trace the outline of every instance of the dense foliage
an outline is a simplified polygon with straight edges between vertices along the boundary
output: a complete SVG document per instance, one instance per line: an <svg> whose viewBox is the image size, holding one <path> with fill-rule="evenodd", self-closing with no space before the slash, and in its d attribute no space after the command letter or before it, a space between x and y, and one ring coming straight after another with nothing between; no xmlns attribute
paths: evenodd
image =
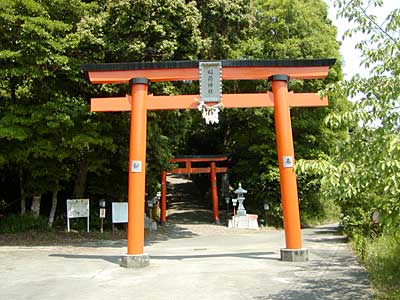
<svg viewBox="0 0 400 300"><path fill-rule="evenodd" d="M33 196L31 208L33 214L38 216L40 211L40 198L43 193L50 192L57 194L62 187L61 182L71 180L75 174L76 163L92 149L113 150L112 139L101 134L102 130L109 125L101 123L99 118L88 113L88 106L83 96L85 92L83 87L87 85L80 76L79 65L87 56L80 56L75 52L79 42L79 37L76 33L79 21L87 14L93 13L94 6L78 1L41 2L31 1L2 1L0 15L1 44L0 55L1 67L0 71L1 81L0 92L1 98L0 109L0 165L6 169L7 177L3 178L6 184L10 182L9 176L18 178L21 198L21 213L25 212L25 200ZM16 198L16 190L2 189L4 193L11 192L12 194L2 196ZM91 163L98 168L102 166L102 160Z"/></svg>
<svg viewBox="0 0 400 300"><path fill-rule="evenodd" d="M370 14L360 3L353 7L353 1L346 6L338 1L342 8L338 14L357 20L357 27L346 32L346 36L351 36L354 32L361 31L371 35L370 39L360 42L357 46L361 51L363 59L363 65L370 68L370 76L366 78L357 75L347 81L343 81L328 87L326 93L334 97L348 97L356 99L349 109L333 113L327 116L325 121L328 126L335 129L341 128L346 130L347 134L341 139L337 140L332 159L313 163L309 166L323 172L326 196L336 198L341 205L345 217L343 223L350 232L356 230L368 232L372 214L377 208L380 213L380 227L385 228L399 223L400 213L398 203L400 189L398 182L400 167L399 155L400 143L399 128L400 120L398 111L400 91L398 81L400 72L398 61L400 48L398 32L400 27L399 12L394 10L387 18L383 29L373 20L377 18ZM375 5L381 3L377 1Z"/></svg>
<svg viewBox="0 0 400 300"><path fill-rule="evenodd" d="M398 232L400 228L400 187L399 183L400 173L400 140L399 129L400 121L399 108L400 90L399 86L400 62L400 10L394 10L382 20L374 15L374 9L382 5L382 1L335 1L339 15L353 21L354 27L345 32L345 37L351 38L354 33L363 32L367 37L357 44L362 56L362 65L369 70L369 76L363 77L357 75L348 80L327 87L326 93L334 97L354 99L353 105L347 109L329 114L326 119L326 125L336 130L341 129L347 132L343 138L337 140L330 157L319 160L300 162L300 169L321 177L323 195L327 198L334 199L339 205L343 214L341 222L347 234L353 238L356 249L370 271L379 295L383 299L398 299L399 295L400 269ZM379 219L373 219L374 213L379 215Z"/></svg>
<svg viewBox="0 0 400 300"><path fill-rule="evenodd" d="M219 126L205 127L200 119L198 126L193 130L189 142L190 149L194 149L200 153L211 153L217 150L232 153L232 167L230 174L232 185L236 185L240 181L249 191L246 202L250 210L262 215L263 203L267 202L271 208L271 221L277 225L281 224L282 218L280 202L279 183L273 113L272 109L233 109L223 111ZM255 2L254 21L245 39L241 40L238 48L231 53L234 58L262 59L277 58L315 58L328 57L337 58L338 62L330 71L329 77L325 80L291 81L288 89L298 92L315 92L321 89L327 84L342 79L338 46L336 39L336 30L327 17L327 5L322 1L263 1ZM327 155L332 141L338 134L324 128L323 121L329 112L338 110L347 105L345 100L332 97L329 108L300 108L291 110L296 158L313 158ZM332 203L322 202L319 194L320 182L318 177L310 174L304 174L299 177L299 192L303 223L320 220L326 216L326 208L330 208ZM269 84L266 80L255 82L224 82L224 90L228 92L261 92L269 89Z"/></svg>
<svg viewBox="0 0 400 300"><path fill-rule="evenodd" d="M336 30L327 17L327 5L321 0L271 1L220 0L204 1L163 0L141 1L84 1L8 0L1 3L0 18L0 151L1 185L7 187L0 190L0 208L4 214L31 211L35 215L49 215L49 224L53 224L54 216L63 218L63 213L56 213L57 200L72 197L89 197L95 206L100 198L116 201L126 200L129 113L89 113L89 97L124 94L128 89L127 85L112 85L92 86L80 69L82 63L103 62L249 58L254 59L339 57ZM270 204L277 224L281 221L277 164L272 110L264 109L223 111L219 125L207 126L196 111L148 112L147 193L152 196L159 187L160 170L170 167L166 161L176 154L191 154L232 153L232 186L241 181L250 192L247 202L251 210L261 212L265 200ZM327 155L329 144L336 135L322 126L322 121L329 112L341 109L344 102L333 98L329 108L292 109L296 155L302 159ZM300 196L304 219L321 217L324 213L319 195L320 183L317 176L306 174L299 178ZM290 82L290 89L299 92L314 92L341 78L340 59L326 80ZM198 83L158 83L151 85L150 92L156 94L197 93ZM269 89L268 82L235 82L224 82L224 92L264 91ZM58 206L60 212L65 210L63 200Z"/></svg>

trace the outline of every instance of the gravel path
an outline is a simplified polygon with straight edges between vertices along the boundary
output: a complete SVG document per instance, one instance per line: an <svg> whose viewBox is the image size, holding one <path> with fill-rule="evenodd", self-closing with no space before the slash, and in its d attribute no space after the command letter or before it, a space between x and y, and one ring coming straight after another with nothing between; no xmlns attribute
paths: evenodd
<svg viewBox="0 0 400 300"><path fill-rule="evenodd" d="M195 183L184 175L169 175L167 179L170 192L167 199L168 203L168 221L165 227L160 228L159 233L171 237L176 237L192 235L199 236L222 235L235 235L239 233L259 233L276 230L273 228L264 228L258 231L241 229L228 229L226 225L226 210L220 210L220 216L221 224L217 225L212 223L211 199L205 196L205 193L209 195L208 191L204 192L199 190Z"/></svg>

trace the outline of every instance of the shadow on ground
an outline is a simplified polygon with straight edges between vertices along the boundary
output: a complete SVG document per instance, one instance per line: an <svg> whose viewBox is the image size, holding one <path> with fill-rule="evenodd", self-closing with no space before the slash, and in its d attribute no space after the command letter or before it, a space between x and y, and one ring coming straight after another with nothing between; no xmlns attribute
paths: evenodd
<svg viewBox="0 0 400 300"><path fill-rule="evenodd" d="M372 296L365 293L365 286L368 286L368 281L363 275L359 272L346 272L346 277L334 278L324 278L323 276L315 278L309 278L302 281L301 284L297 284L279 292L266 296L256 297L253 299L262 300L323 300L336 299L349 300L358 299L356 300L372 299Z"/></svg>
<svg viewBox="0 0 400 300"><path fill-rule="evenodd" d="M372 292L365 288L369 286L367 274L357 263L353 256L349 256L347 251L338 249L330 251L326 249L319 251L312 250L313 254L317 254L320 258L311 260L301 267L301 269L293 272L294 278L290 279L294 281L284 289L269 295L255 297L254 299L261 300L317 300L342 299L346 300L361 299L372 299Z"/></svg>
<svg viewBox="0 0 400 300"><path fill-rule="evenodd" d="M158 255L150 256L150 259L155 260L174 260L197 259L220 258L226 257L237 258L251 259L272 260L279 260L279 258L269 257L277 254L273 252L244 252L242 253L227 253L209 254L187 255L166 255L162 256ZM59 257L67 259L74 259L97 260L104 260L119 265L121 261L121 256L109 255L91 255L69 254L50 254L49 257Z"/></svg>
<svg viewBox="0 0 400 300"><path fill-rule="evenodd" d="M121 256L109 255L110 256L104 255L88 255L70 254L50 254L49 257L59 257L67 259L75 259L94 260L105 260L105 261L119 265L120 265L121 260Z"/></svg>
<svg viewBox="0 0 400 300"><path fill-rule="evenodd" d="M307 242L320 243L329 243L333 244L342 243L347 243L348 239L347 237L343 236L333 236L335 237L321 238L304 238L303 240Z"/></svg>

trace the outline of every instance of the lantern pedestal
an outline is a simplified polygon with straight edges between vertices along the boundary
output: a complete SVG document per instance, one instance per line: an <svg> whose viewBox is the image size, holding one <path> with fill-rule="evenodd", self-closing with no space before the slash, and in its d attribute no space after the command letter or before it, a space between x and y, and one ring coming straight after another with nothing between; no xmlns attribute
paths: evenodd
<svg viewBox="0 0 400 300"><path fill-rule="evenodd" d="M258 222L257 220L258 216L254 214L248 214L245 216L234 216L229 220L228 224L228 228L248 229L259 229Z"/></svg>

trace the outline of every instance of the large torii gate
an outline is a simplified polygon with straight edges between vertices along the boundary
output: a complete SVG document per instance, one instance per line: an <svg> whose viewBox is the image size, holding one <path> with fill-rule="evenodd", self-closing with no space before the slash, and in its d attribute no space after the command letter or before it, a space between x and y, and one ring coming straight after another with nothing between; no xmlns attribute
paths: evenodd
<svg viewBox="0 0 400 300"><path fill-rule="evenodd" d="M129 83L131 90L131 94L124 97L91 99L91 111L101 112L110 111L131 111L130 132L128 198L128 240L127 255L122 256L122 267L142 267L148 265L150 260L149 255L144 253L145 174L146 166L146 142L147 110L183 109L194 109L199 106L195 98L200 99L201 95L186 95L160 96L148 95L149 82L195 80L200 80L199 61L177 61L175 62L148 62L89 64L83 66L83 70L88 72L90 81L95 84L114 84ZM335 59L318 59L316 60L225 60L217 62L220 66L221 71L219 75L222 80L269 80L272 84L272 92L268 92L252 94L222 94L220 100L225 108L274 107L274 113L280 176L280 185L283 213L286 248L281 249L281 259L291 261L308 260L308 251L302 247L296 176L294 170L294 153L290 114L290 107L312 107L329 105L326 97L321 99L317 94L309 93L296 93L288 92L287 84L289 79L306 79L323 78L328 75L329 67L335 63ZM211 78L212 84L215 78Z"/></svg>

